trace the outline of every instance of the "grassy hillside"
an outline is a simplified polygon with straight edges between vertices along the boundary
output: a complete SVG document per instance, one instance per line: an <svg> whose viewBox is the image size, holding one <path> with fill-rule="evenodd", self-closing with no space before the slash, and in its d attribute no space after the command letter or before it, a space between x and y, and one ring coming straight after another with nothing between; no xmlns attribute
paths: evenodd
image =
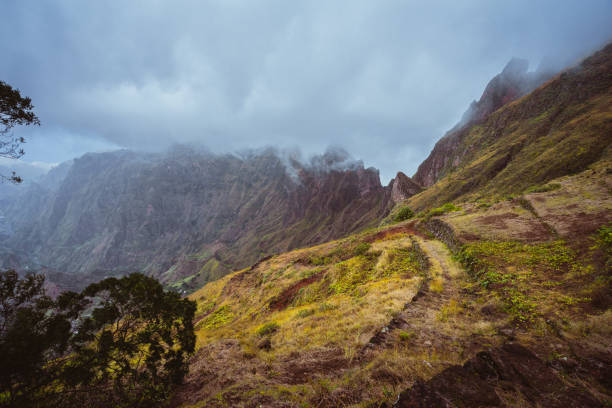
<svg viewBox="0 0 612 408"><path fill-rule="evenodd" d="M474 356L478 352L513 341L529 348L544 362L575 361L580 370L558 369L554 374L601 401L609 401L612 396L604 372L588 368L597 363L610 368L612 361L610 274L610 248L605 240L605 227L612 221L612 177L608 172L608 162L599 162L593 169L553 181L559 187L545 188L496 203L460 203L444 215L392 224L318 246L278 255L208 284L190 297L198 302L197 329L199 347L188 381L175 401L176 405L199 407L271 406L276 407L296 407L381 406L394 401L399 393L421 379L425 380ZM506 404L524 398L520 391L498 393Z"/></svg>

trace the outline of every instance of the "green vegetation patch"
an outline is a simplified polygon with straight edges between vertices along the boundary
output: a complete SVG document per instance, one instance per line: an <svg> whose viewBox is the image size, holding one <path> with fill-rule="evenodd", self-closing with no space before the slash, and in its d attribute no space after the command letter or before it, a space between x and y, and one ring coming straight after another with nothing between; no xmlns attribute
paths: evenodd
<svg viewBox="0 0 612 408"><path fill-rule="evenodd" d="M362 291L358 290L358 286L374 278L373 270L374 262L368 257L361 255L340 263L336 266L333 278L333 283L330 284L329 289L333 294L348 293L356 296L363 295Z"/></svg>
<svg viewBox="0 0 612 408"><path fill-rule="evenodd" d="M233 320L235 316L231 309L228 305L224 305L212 313L204 319L200 325L201 328L208 329L212 329L221 327Z"/></svg>
<svg viewBox="0 0 612 408"><path fill-rule="evenodd" d="M300 259L296 261L308 265L321 266L338 263L354 257L366 254L370 249L371 245L367 242L360 242L356 244L344 244L338 246L328 253L322 254L313 254L308 256L304 259Z"/></svg>
<svg viewBox="0 0 612 408"><path fill-rule="evenodd" d="M583 267L578 261L575 253L563 240L537 244L530 244L512 241L481 241L465 245L456 256L478 286L494 293L504 302L507 311L520 323L527 323L533 320L539 313L536 293L540 290L548 292L550 299L557 299L559 304L571 305L579 302L567 302L568 297L564 295L552 295L550 280L544 278L563 279L569 273L573 274L580 273Z"/></svg>
<svg viewBox="0 0 612 408"><path fill-rule="evenodd" d="M395 248L387 251L388 264L383 269L381 273L382 277L388 277L396 275L413 276L418 274L421 275L425 272L425 269L418 249L414 245L409 248Z"/></svg>
<svg viewBox="0 0 612 408"><path fill-rule="evenodd" d="M395 222L399 222L407 220L413 217L414 213L410 207L406 206L403 206L398 212L395 216L394 219Z"/></svg>
<svg viewBox="0 0 612 408"><path fill-rule="evenodd" d="M462 209L461 207L457 206L452 203L447 203L439 207L430 210L426 213L422 215L426 220L430 219L430 218L435 216L439 216L452 212L461 211Z"/></svg>
<svg viewBox="0 0 612 408"><path fill-rule="evenodd" d="M371 244L367 242L361 242L354 248L353 253L354 256L359 256L364 255L370 250L371 246Z"/></svg>
<svg viewBox="0 0 612 408"><path fill-rule="evenodd" d="M258 327L257 331L256 329L256 334L261 337L266 337L264 336L270 335L276 332L280 327L278 323L274 322L268 322Z"/></svg>
<svg viewBox="0 0 612 408"><path fill-rule="evenodd" d="M606 255L606 267L609 273L612 268L612 223L609 224L602 226L597 232L596 237L597 245Z"/></svg>
<svg viewBox="0 0 612 408"><path fill-rule="evenodd" d="M305 318L310 316L314 314L316 310L312 309L302 309L296 314L296 318Z"/></svg>
<svg viewBox="0 0 612 408"><path fill-rule="evenodd" d="M416 335L413 331L406 331L400 330L398 335L400 340L405 342L410 341L417 336Z"/></svg>
<svg viewBox="0 0 612 408"><path fill-rule="evenodd" d="M528 194L531 193L539 193L553 191L558 189L561 188L561 184L555 183L549 183L549 184L534 186L530 187L524 191Z"/></svg>

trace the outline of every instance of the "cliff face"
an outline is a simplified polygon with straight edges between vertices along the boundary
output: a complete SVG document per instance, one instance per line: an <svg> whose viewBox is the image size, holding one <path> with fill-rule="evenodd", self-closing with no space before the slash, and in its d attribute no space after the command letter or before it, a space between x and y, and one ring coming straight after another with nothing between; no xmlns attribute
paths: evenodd
<svg viewBox="0 0 612 408"><path fill-rule="evenodd" d="M549 72L540 71L534 72L528 72L528 61L514 58L506 66L501 73L495 76L487 85L479 101L473 101L458 124L445 134L443 138L437 143L428 157L419 167L413 178L417 183L425 187L431 186L452 168L460 164L465 153L465 147L461 143L470 127L485 120L493 112L515 100L527 94L539 86L553 75Z"/></svg>
<svg viewBox="0 0 612 408"><path fill-rule="evenodd" d="M396 203L400 202L422 191L422 188L409 177L402 172L398 172L396 177L391 181L391 185L392 189L391 196L393 202Z"/></svg>
<svg viewBox="0 0 612 408"><path fill-rule="evenodd" d="M292 162L290 170L275 153L266 152L243 158L213 155L183 148L161 155L145 155L126 151L87 155L75 160L62 178L52 174L40 184L34 184L19 196L2 200L3 226L3 246L21 254L25 254L35 262L57 270L83 275L121 273L142 270L169 283L179 282L186 288L199 286L204 282L253 263L263 255L335 238L371 225L386 213L390 204L390 190L380 185L377 170L364 168L358 163L344 169L337 166L337 159L326 157L332 163L328 167Z"/></svg>
<svg viewBox="0 0 612 408"><path fill-rule="evenodd" d="M410 203L416 210L459 199L501 198L509 194L516 194L533 185L544 183L554 178L580 172L599 160L609 159L611 155L612 127L610 107L612 102L612 44L603 49L585 60L579 65L563 72L528 94L488 114L481 121L473 121L452 131L439 141L429 157L422 163L415 177L419 182L431 186L422 193L410 198ZM489 95L499 93L491 91L484 94ZM502 102L505 98L492 98Z"/></svg>

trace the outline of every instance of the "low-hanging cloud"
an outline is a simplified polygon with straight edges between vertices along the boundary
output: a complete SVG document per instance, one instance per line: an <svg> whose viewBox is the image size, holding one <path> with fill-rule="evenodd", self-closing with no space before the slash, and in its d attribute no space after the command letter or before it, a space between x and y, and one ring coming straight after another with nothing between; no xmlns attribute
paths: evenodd
<svg viewBox="0 0 612 408"><path fill-rule="evenodd" d="M277 1L197 1L87 2L69 0L53 2L5 2L0 18L0 77L32 98L43 127L18 131L28 135L27 160L56 162L90 150L120 147L151 150L163 148L173 143L199 143L218 153L268 145L278 147L299 146L307 153L323 152L328 145L343 146L351 155L380 170L384 182L398 170L412 173L440 136L456 122L472 100L479 97L486 84L514 56L528 58L534 68L543 58L560 68L583 57L612 38L612 4L608 0L583 2L531 1L496 2L482 1L435 1L425 4L395 1L295 2Z"/></svg>

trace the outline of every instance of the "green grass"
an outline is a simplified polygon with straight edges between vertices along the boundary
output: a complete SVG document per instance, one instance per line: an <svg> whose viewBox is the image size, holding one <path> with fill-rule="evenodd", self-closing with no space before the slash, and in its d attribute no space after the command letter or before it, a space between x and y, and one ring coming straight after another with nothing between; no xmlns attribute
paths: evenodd
<svg viewBox="0 0 612 408"><path fill-rule="evenodd" d="M561 188L561 185L557 183L549 183L549 184L534 186L530 187L524 191L528 194L531 193L539 193L553 191L558 189Z"/></svg>
<svg viewBox="0 0 612 408"><path fill-rule="evenodd" d="M312 309L302 309L296 314L296 318L305 318L314 314L316 310Z"/></svg>
<svg viewBox="0 0 612 408"><path fill-rule="evenodd" d="M497 296L505 305L506 311L515 318L516 323L524 324L532 322L544 309L543 305L549 301L567 305L580 303L564 294L553 292L557 285L551 285L551 279L557 280L564 276L579 273L585 269L577 258L577 254L562 240L533 244L512 241L481 241L464 245L456 257L466 269L474 282L484 290ZM540 298L542 293L548 293L548 299Z"/></svg>
<svg viewBox="0 0 612 408"><path fill-rule="evenodd" d="M401 330L402 331L399 331L399 339L406 342L411 340L416 337L416 334L414 332L410 331L409 332Z"/></svg>
<svg viewBox="0 0 612 408"><path fill-rule="evenodd" d="M445 214L462 210L462 208L453 204L454 203L445 203L445 204L439 207L430 210L422 215L422 216L425 220L429 220L431 217L444 215Z"/></svg>
<svg viewBox="0 0 612 408"><path fill-rule="evenodd" d="M199 327L206 329L212 329L221 327L225 325L230 322L234 318L234 314L229 306L226 305L221 307L212 313L208 316L200 323Z"/></svg>

